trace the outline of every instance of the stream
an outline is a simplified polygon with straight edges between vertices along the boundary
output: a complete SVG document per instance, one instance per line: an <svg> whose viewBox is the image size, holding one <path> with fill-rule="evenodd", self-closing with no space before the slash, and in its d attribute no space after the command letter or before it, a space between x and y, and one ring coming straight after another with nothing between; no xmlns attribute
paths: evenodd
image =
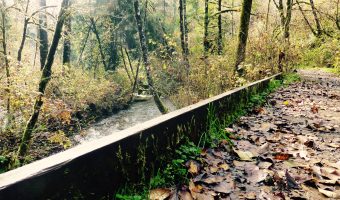
<svg viewBox="0 0 340 200"><path fill-rule="evenodd" d="M146 121L150 120L159 116L162 116L156 105L153 99L146 101L133 103L128 109L119 111L119 112L111 116L96 123L86 130L80 135L75 135L74 140L78 143L82 143L100 138L120 131L142 123ZM172 104L170 100L166 99L162 99L163 102L167 107L170 111L176 110L176 107Z"/></svg>

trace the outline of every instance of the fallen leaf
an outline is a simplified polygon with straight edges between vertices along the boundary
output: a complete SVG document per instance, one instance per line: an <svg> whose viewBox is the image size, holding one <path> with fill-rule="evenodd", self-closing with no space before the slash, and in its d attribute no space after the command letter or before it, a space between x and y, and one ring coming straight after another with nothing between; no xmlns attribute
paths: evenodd
<svg viewBox="0 0 340 200"><path fill-rule="evenodd" d="M211 175L204 179L202 181L208 184L218 183L224 180L224 178L220 176L215 175Z"/></svg>
<svg viewBox="0 0 340 200"><path fill-rule="evenodd" d="M312 109L311 107L311 111L314 115L315 114L319 112L318 106L317 108L316 104L313 104Z"/></svg>
<svg viewBox="0 0 340 200"><path fill-rule="evenodd" d="M260 162L258 165L259 168L262 169L267 169L273 165L273 163L267 162Z"/></svg>
<svg viewBox="0 0 340 200"><path fill-rule="evenodd" d="M280 153L278 153L274 155L274 159L283 161L287 160L291 157L293 156L290 154Z"/></svg>
<svg viewBox="0 0 340 200"><path fill-rule="evenodd" d="M169 197L171 193L171 190L170 189L158 188L159 189L154 189L150 191L149 198L151 200L163 200Z"/></svg>
<svg viewBox="0 0 340 200"><path fill-rule="evenodd" d="M288 188L291 189L299 189L299 187L295 180L288 172L288 170L286 170L285 174L287 185Z"/></svg>
<svg viewBox="0 0 340 200"><path fill-rule="evenodd" d="M189 173L190 173L194 175L195 175L199 174L200 168L200 164L196 161L191 160L186 163L186 167L188 168Z"/></svg>
<svg viewBox="0 0 340 200"><path fill-rule="evenodd" d="M235 150L234 148L234 152L239 156L240 160L245 161L251 161L253 157L255 157L252 152L248 151Z"/></svg>
<svg viewBox="0 0 340 200"><path fill-rule="evenodd" d="M193 200L193 198L190 192L186 191L180 191L178 194L180 198L180 200Z"/></svg>
<svg viewBox="0 0 340 200"><path fill-rule="evenodd" d="M230 182L224 181L220 183L213 187L212 189L217 192L228 194L232 192L234 190L235 186L234 182L232 181Z"/></svg>
<svg viewBox="0 0 340 200"><path fill-rule="evenodd" d="M230 168L228 164L222 163L224 164L220 164L218 167L226 171L230 169L228 168Z"/></svg>
<svg viewBox="0 0 340 200"><path fill-rule="evenodd" d="M256 193L253 191L249 192L245 195L245 198L249 200L253 200L256 199Z"/></svg>
<svg viewBox="0 0 340 200"><path fill-rule="evenodd" d="M319 192L330 198L340 199L340 191L335 192L333 191L326 190L319 188L318 187Z"/></svg>

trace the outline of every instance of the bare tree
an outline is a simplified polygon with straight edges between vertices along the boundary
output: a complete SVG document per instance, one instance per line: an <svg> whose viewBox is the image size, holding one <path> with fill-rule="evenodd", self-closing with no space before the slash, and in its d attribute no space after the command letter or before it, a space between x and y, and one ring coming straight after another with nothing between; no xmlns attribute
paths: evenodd
<svg viewBox="0 0 340 200"><path fill-rule="evenodd" d="M29 149L29 144L32 137L32 134L39 116L40 111L43 104L43 97L45 93L45 90L51 78L52 71L52 67L54 60L55 54L60 40L63 27L66 16L67 10L67 6L70 0L63 0L60 12L58 16L58 20L56 26L52 42L47 58L46 63L43 69L41 77L39 84L39 88L38 90L39 94L36 98L32 114L26 125L19 148L17 154L17 158L13 161L18 161L16 160L22 161L27 153ZM12 164L16 164L15 162Z"/></svg>
<svg viewBox="0 0 340 200"><path fill-rule="evenodd" d="M189 68L189 63L188 56L189 52L188 47L188 31L187 22L186 17L187 19L186 12L186 0L179 0L179 5L180 23L180 30L181 36L180 34L181 40L182 53L183 61L184 61L187 72L188 74Z"/></svg>
<svg viewBox="0 0 340 200"><path fill-rule="evenodd" d="M134 0L134 4L135 16L138 30L143 60L145 69L147 77L149 89L150 89L153 95L156 104L161 113L165 114L168 113L168 109L164 106L154 86L153 80L151 76L150 63L148 56L148 51L147 47L145 34L142 21L139 3L139 0Z"/></svg>

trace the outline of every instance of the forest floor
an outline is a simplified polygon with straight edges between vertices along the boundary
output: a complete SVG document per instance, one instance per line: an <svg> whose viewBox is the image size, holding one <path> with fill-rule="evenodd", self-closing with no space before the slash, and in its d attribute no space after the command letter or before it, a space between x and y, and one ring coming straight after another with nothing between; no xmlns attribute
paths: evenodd
<svg viewBox="0 0 340 200"><path fill-rule="evenodd" d="M166 199L164 198L157 198L162 196L171 199L196 199L200 200L221 199L308 199L312 200L329 199L340 199L340 78L320 70L299 70L302 81L290 85L277 91L269 96L266 104L262 107L255 108L252 113L243 117L230 128L226 128L226 131L235 133L232 139L234 147L229 147L226 141L219 142L215 148L204 149L196 159L187 161L187 165L190 178L188 186L182 186L174 190L159 189L151 190L149 199Z"/></svg>

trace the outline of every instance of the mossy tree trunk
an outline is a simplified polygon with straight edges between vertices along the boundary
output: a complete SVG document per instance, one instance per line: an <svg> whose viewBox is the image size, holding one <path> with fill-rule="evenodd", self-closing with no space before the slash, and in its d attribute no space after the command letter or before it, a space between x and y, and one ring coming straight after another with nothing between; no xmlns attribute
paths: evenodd
<svg viewBox="0 0 340 200"><path fill-rule="evenodd" d="M40 58L40 63L41 69L42 71L45 64L48 53L48 41L47 22L47 17L45 13L41 12L39 15L39 23L38 30L39 28L38 34L40 45L39 44ZM40 0L40 8L46 7L46 0Z"/></svg>
<svg viewBox="0 0 340 200"><path fill-rule="evenodd" d="M205 4L203 5L205 5L204 20L204 37L203 41L204 51L204 57L206 58L208 55L209 50L210 46L210 43L208 38L209 36L209 29L208 31L209 27L209 0L205 0Z"/></svg>
<svg viewBox="0 0 340 200"><path fill-rule="evenodd" d="M189 52L188 47L188 30L186 16L186 0L179 0L179 5L180 23L180 35L181 39L182 55L184 64L186 68L187 74L188 76L189 66L190 66L189 63L188 56Z"/></svg>
<svg viewBox="0 0 340 200"><path fill-rule="evenodd" d="M218 17L218 42L217 40L218 46L218 55L222 55L223 47L222 28L222 0L218 0L218 14L219 12Z"/></svg>
<svg viewBox="0 0 340 200"><path fill-rule="evenodd" d="M266 17L266 24L265 22L266 26L266 30L268 30L269 20L270 8L271 4L271 0L268 0L267 10Z"/></svg>
<svg viewBox="0 0 340 200"><path fill-rule="evenodd" d="M322 31L321 24L319 18L317 14L316 8L313 0L310 0L310 3L311 7L315 22L316 26L316 29L317 37L320 37L322 35Z"/></svg>
<svg viewBox="0 0 340 200"><path fill-rule="evenodd" d="M148 82L149 89L150 89L153 95L156 104L161 113L164 114L168 113L168 109L164 106L154 86L153 80L151 76L150 63L148 55L148 51L147 46L145 34L142 21L139 3L139 0L134 0L135 20L136 18L137 27L139 35L140 42L142 53L143 60L147 78Z"/></svg>
<svg viewBox="0 0 340 200"><path fill-rule="evenodd" d="M337 0L336 11L336 18L335 22L338 29L339 31L340 29L340 17L339 12L340 14L339 9L340 11L339 6L340 4L340 0Z"/></svg>
<svg viewBox="0 0 340 200"><path fill-rule="evenodd" d="M273 1L280 14L281 26L281 27L283 31L283 38L285 41L289 41L290 33L290 25L292 14L293 0L287 0L286 3L286 15L284 9L283 0L279 0L278 4L275 0Z"/></svg>
<svg viewBox="0 0 340 200"><path fill-rule="evenodd" d="M71 61L71 40L70 38L72 29L71 22L72 22L71 19L70 13L67 18L65 20L64 36L63 53L63 65L69 65ZM70 0L67 6L70 7Z"/></svg>
<svg viewBox="0 0 340 200"><path fill-rule="evenodd" d="M39 84L39 88L38 90L39 94L36 98L34 106L33 111L24 131L22 138L17 154L17 159L22 160L26 156L29 149L29 145L31 140L33 131L37 122L43 103L43 97L45 93L45 90L51 78L52 71L52 67L54 60L55 54L60 40L63 27L66 16L67 7L69 0L63 0L60 12L58 18L52 42L47 58L46 63L43 69L41 77Z"/></svg>
<svg viewBox="0 0 340 200"><path fill-rule="evenodd" d="M242 70L239 70L239 66L245 59L246 49L248 34L250 20L252 5L252 0L243 0L241 15L241 17L240 21L241 21L239 30L238 41L238 45L237 49L235 67L235 71L237 71L239 75L242 75L243 74Z"/></svg>
<svg viewBox="0 0 340 200"><path fill-rule="evenodd" d="M6 107L7 111L7 124L10 124L11 118L11 108L10 103L11 105L11 100L10 96L11 94L10 87L11 83L9 59L8 59L7 40L7 34L6 27L7 29L6 14L6 4L5 0L2 0L1 12L1 27L0 25L2 36L2 52L1 52L3 55L5 62L6 79L7 85L6 91L7 97Z"/></svg>

